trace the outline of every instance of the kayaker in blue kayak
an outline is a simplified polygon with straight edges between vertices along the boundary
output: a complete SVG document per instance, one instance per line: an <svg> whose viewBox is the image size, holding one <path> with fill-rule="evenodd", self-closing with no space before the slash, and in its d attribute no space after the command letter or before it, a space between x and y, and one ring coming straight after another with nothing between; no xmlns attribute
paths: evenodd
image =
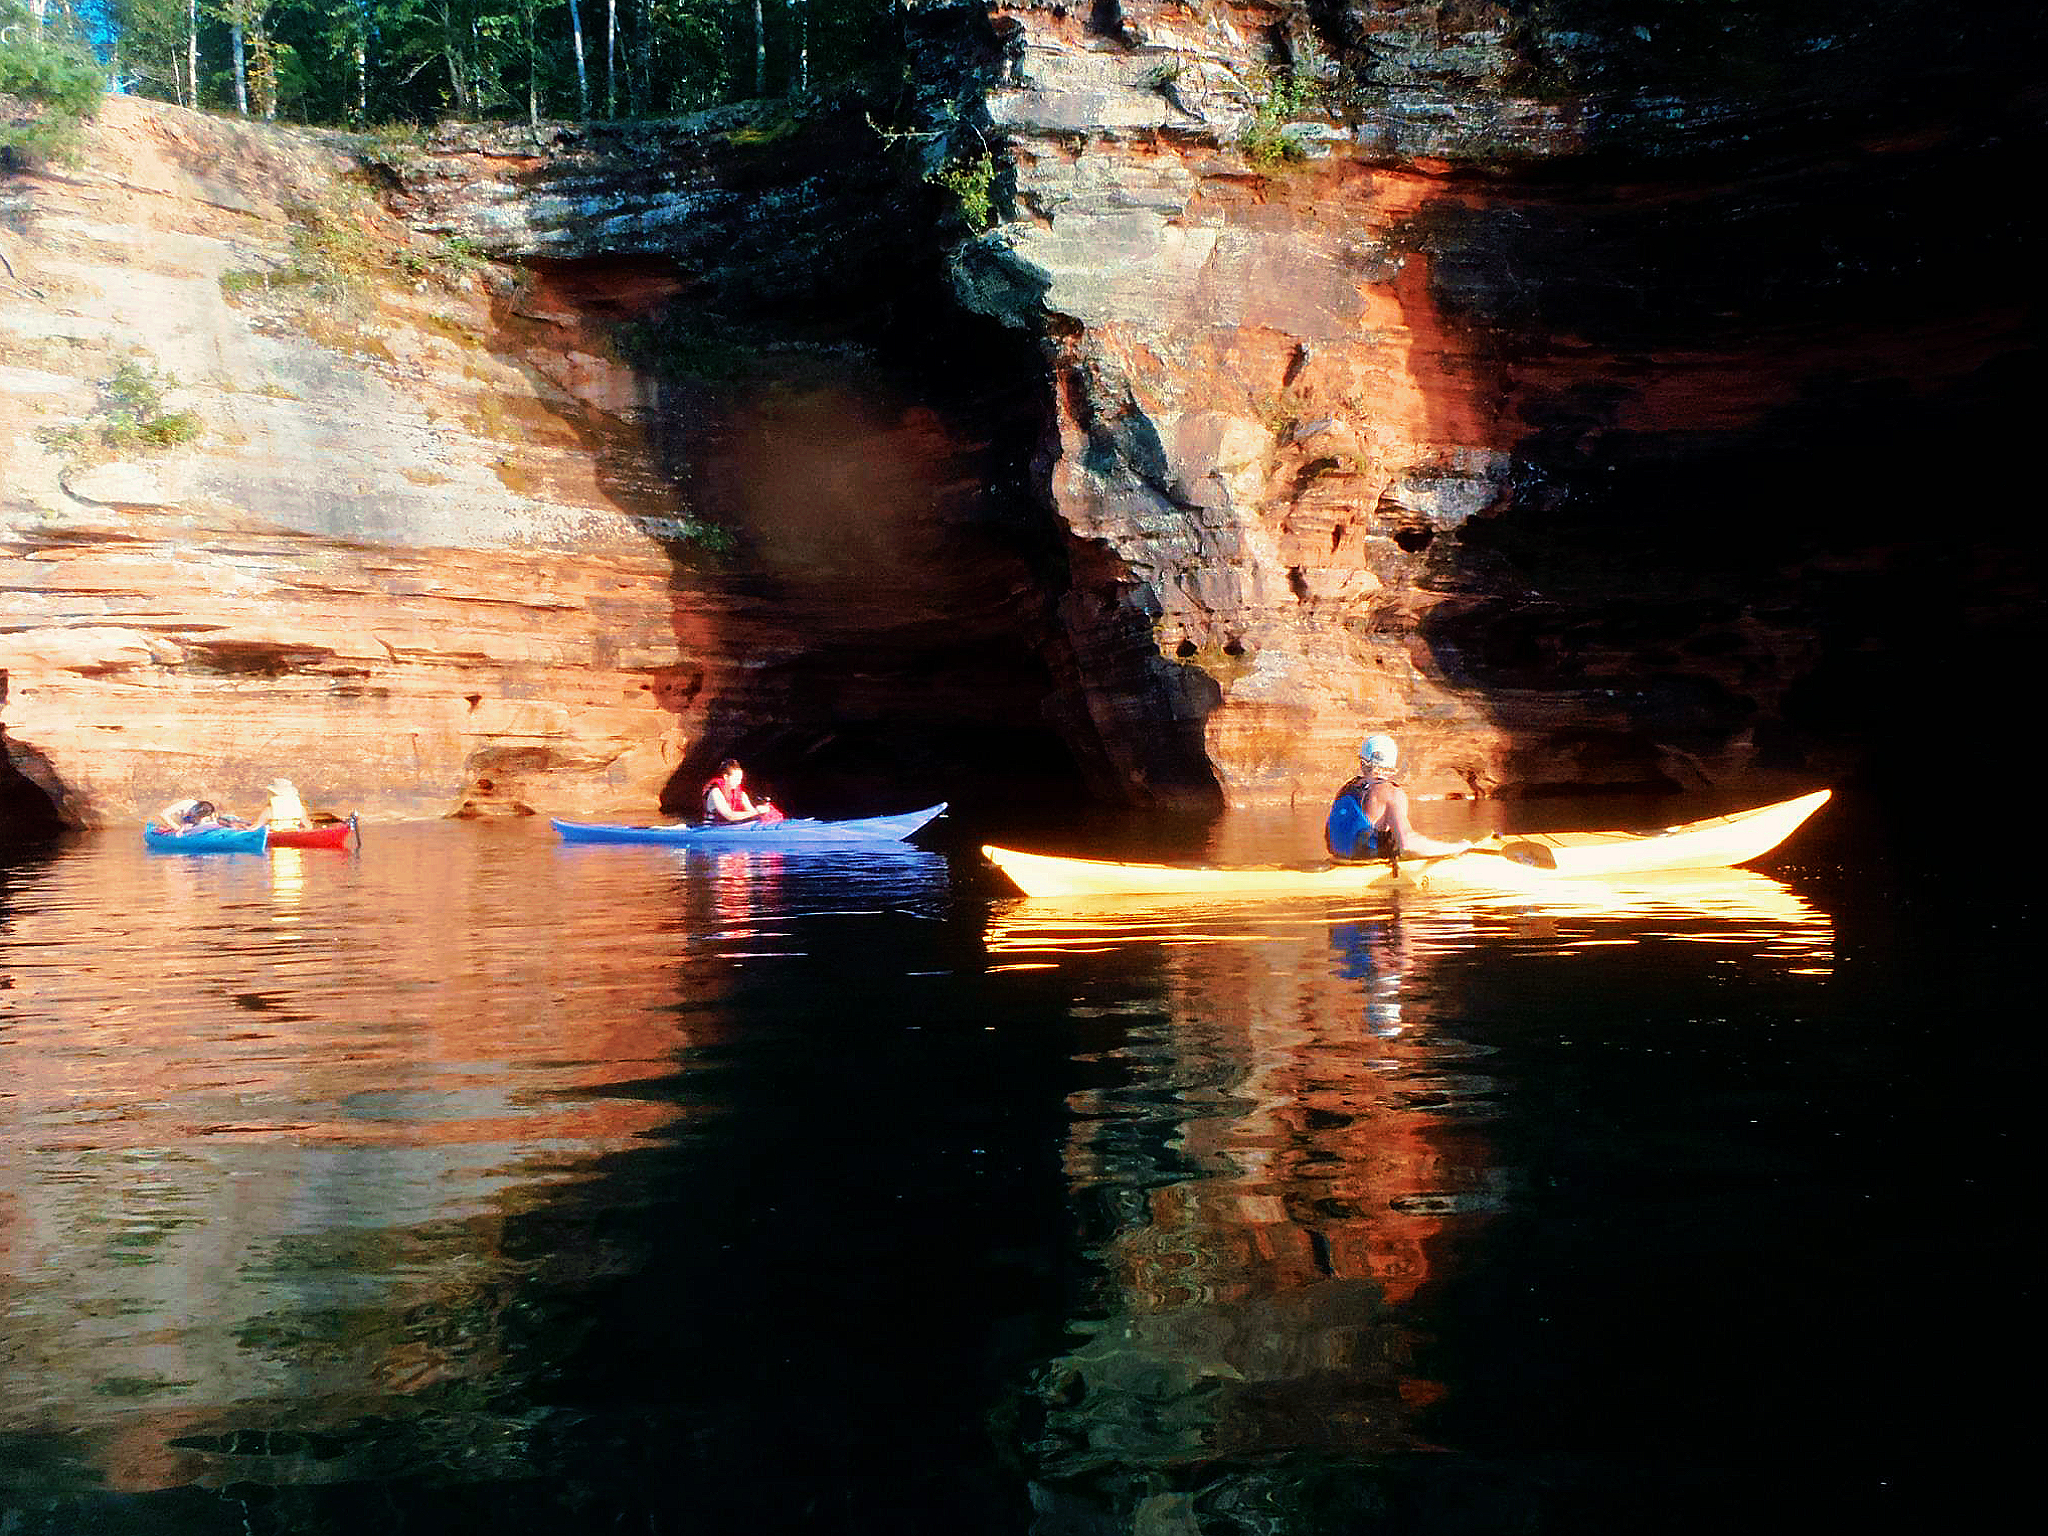
<svg viewBox="0 0 2048 1536"><path fill-rule="evenodd" d="M243 818L219 811L212 801L201 798L186 798L172 802L157 813L153 823L157 831L172 835L182 835L189 832L223 828L230 829L245 829L268 820L268 810L255 824Z"/></svg>
<svg viewBox="0 0 2048 1536"><path fill-rule="evenodd" d="M1393 777L1400 755L1393 737L1377 733L1367 738L1359 748L1360 773L1339 789L1326 819L1326 845L1332 857L1340 861L1360 862L1409 857L1440 857L1460 853L1473 845L1469 842L1448 843L1416 832L1409 821L1407 792Z"/></svg>
<svg viewBox="0 0 2048 1536"><path fill-rule="evenodd" d="M158 831L175 835L216 825L217 809L211 801L197 798L184 798L168 804L155 815L154 824Z"/></svg>
<svg viewBox="0 0 2048 1536"><path fill-rule="evenodd" d="M771 825L784 819L783 814L764 798L758 803L752 800L743 786L744 770L737 760L728 758L720 766L719 774L704 785L703 800L705 821L716 823L741 823L755 821Z"/></svg>

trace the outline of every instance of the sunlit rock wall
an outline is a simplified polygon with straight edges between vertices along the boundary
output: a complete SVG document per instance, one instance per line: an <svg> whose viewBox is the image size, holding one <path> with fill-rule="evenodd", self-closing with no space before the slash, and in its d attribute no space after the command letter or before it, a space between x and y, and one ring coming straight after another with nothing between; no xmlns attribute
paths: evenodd
<svg viewBox="0 0 2048 1536"><path fill-rule="evenodd" d="M291 775L315 808L376 814L651 813L690 806L706 765L735 750L811 811L960 795L963 763L1070 776L1039 706L1050 684L1031 635L1050 541L990 511L1001 413L1040 389L1032 371L948 357L900 314L919 277L947 314L940 246L907 244L895 180L856 113L864 161L836 152L832 116L807 140L781 114L727 114L605 139L585 154L576 133L450 130L419 144L289 132L114 99L91 128L79 165L7 182L0 299L0 546L8 801L86 824L134 817L188 791L249 808L271 775ZM162 392L151 419L190 423L162 444L109 436L124 364ZM893 333L927 365L918 379L865 337ZM1029 345L976 319L1005 348Z"/></svg>
<svg viewBox="0 0 2048 1536"><path fill-rule="evenodd" d="M132 818L188 791L251 810L271 775L290 774L313 807L387 814L651 805L686 745L678 699L712 667L689 643L690 611L673 594L664 497L638 428L643 388L599 341L548 313L544 293L411 236L361 190L356 159L323 137L233 125L166 107L110 98L89 131L80 163L0 184L7 277L0 285L0 667L10 679L5 732L11 758L74 824ZM119 406L105 388L128 363L165 391L159 414L189 413L197 435L167 446L102 439ZM321 285L284 280L310 260L306 231L324 228L340 267Z"/></svg>
<svg viewBox="0 0 2048 1536"><path fill-rule="evenodd" d="M1088 784L1106 802L1214 805L1323 795L1369 730L1397 731L1423 794L1811 786L1878 765L1900 720L1961 733L2002 710L2005 669L2041 644L2038 542L2003 445L2024 442L2041 325L2024 187L2043 149L2033 11L1912 1L1674 6L1627 0L1299 5L1128 0L1081 8L959 0L906 11L907 89L890 104L738 107L679 123L439 129L412 142L290 132L111 100L75 166L0 184L0 646L9 805L47 799L72 822L128 817L188 788L239 798L285 771L321 806L395 814L676 809L728 750L818 811ZM104 443L122 363L148 368L198 435L151 450ZM993 226L979 232L929 177L987 151Z"/></svg>
<svg viewBox="0 0 2048 1536"><path fill-rule="evenodd" d="M958 259L962 300L1047 339L1059 442L1047 494L1081 552L1061 612L1100 713L1176 698L1231 800L1320 792L1369 729L1393 728L1414 749L1411 782L1438 794L1812 782L1863 768L1906 697L1952 699L1939 713L1968 720L1997 690L1930 657L1930 625L1984 665L2038 640L2039 569L2022 519L1993 495L1954 509L1957 468L2019 427L2038 346L2038 304L2012 195L2042 148L2028 10L1958 13L1935 4L1655 6L1612 0L1346 5L1157 0L1058 7L997 2L984 131L1003 146L1007 218Z"/></svg>
<svg viewBox="0 0 2048 1536"><path fill-rule="evenodd" d="M486 253L545 280L580 325L604 328L646 382L646 443L676 501L725 544L678 581L717 613L703 640L726 669L708 682L674 804L687 804L720 753L733 751L804 808L824 812L944 799L966 807L1070 790L1080 767L1114 785L1101 744L1063 728L1056 675L1069 667L1047 610L1064 586L1065 552L1030 467L1045 430L1047 384L1036 339L955 304L948 275L944 199L922 179L918 158L864 107L766 103L711 112L683 123L439 131L417 152L387 159L391 206L415 229ZM622 270L638 274L630 305L613 301L607 287Z"/></svg>

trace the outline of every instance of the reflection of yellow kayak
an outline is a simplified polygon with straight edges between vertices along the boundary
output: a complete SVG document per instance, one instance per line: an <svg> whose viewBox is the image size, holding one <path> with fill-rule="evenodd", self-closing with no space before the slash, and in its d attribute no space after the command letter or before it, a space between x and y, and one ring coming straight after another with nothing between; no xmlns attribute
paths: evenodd
<svg viewBox="0 0 2048 1536"><path fill-rule="evenodd" d="M1403 882L1373 888L1369 901L1337 909L1315 896L1260 898L1254 908L1232 893L1129 894L1028 898L995 905L983 936L988 952L1005 969L1053 968L1073 958L1135 945L1165 950L1223 945L1299 946L1326 943L1335 922L1357 922L1368 913L1405 937L1411 976L1420 976L1434 956L1469 950L1489 934L1495 939L1520 933L1531 919L1581 921L1587 926L1552 931L1548 942L1560 950L1633 942L1653 933L1674 942L1721 944L1791 964L1797 974L1815 974L1833 968L1833 928L1828 916L1783 882L1747 869L1649 872L1608 878L1552 878L1519 890L1459 891L1455 900L1439 901ZM1405 889L1425 897L1418 902L1398 899Z"/></svg>
<svg viewBox="0 0 2048 1536"><path fill-rule="evenodd" d="M1397 869L1384 863L1235 867L1153 865L1064 858L986 846L982 850L1025 894L1036 897L1120 895L1341 896L1397 881L1442 890L1527 890L1557 881L1665 871L1730 868L1756 858L1778 846L1830 798L1823 790L1789 801L1652 832L1572 832L1487 840L1468 852L1444 858L1403 860Z"/></svg>

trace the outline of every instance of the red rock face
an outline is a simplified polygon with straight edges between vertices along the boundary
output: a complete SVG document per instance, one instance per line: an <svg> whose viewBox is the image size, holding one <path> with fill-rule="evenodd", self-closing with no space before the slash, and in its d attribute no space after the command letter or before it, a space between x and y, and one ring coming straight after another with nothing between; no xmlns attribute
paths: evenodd
<svg viewBox="0 0 2048 1536"><path fill-rule="evenodd" d="M701 280L664 252L604 251L497 266L406 228L356 185L364 167L330 140L115 100L93 127L84 172L24 182L25 230L7 243L17 284L0 295L8 342L0 578L10 595L0 635L10 826L128 822L189 791L247 811L274 775L293 777L314 808L376 816L531 814L637 817L693 808L707 764L736 751L789 803L819 813L960 797L960 764L994 765L1011 779L1043 769L1048 669L1026 643L1040 599L1034 541L989 515L990 410L961 414L865 352L776 355L719 342L744 365L707 383L628 358L639 329L686 303ZM109 381L125 361L140 366L197 431L170 446L105 441ZM469 159L458 140L435 167L472 191L507 162Z"/></svg>
<svg viewBox="0 0 2048 1536"><path fill-rule="evenodd" d="M9 753L69 823L128 822L187 792L250 811L272 775L292 776L314 807L374 816L648 808L684 754L691 722L666 687L704 664L679 650L675 563L659 534L659 477L635 420L640 388L597 332L408 234L350 179L357 163L321 136L247 128L119 98L91 126L82 169L14 183L19 219L7 242L16 280L0 293L6 420L0 427L0 567L9 596L0 645ZM184 440L157 444L112 432L111 381L125 365L157 390L156 417L187 419Z"/></svg>
<svg viewBox="0 0 2048 1536"><path fill-rule="evenodd" d="M2015 226L1995 205L2010 133L2034 140L2018 75L1987 66L1968 89L1941 73L1966 57L1988 66L1997 33L1908 6L1854 36L1736 6L1708 39L1623 7L1380 6L1327 12L1129 1L1090 13L996 6L1007 56L986 97L1014 171L1014 214L966 261L966 297L1053 337L1059 446L1048 494L1085 555L1062 613L1084 675L1145 678L1122 691L1162 700L1232 802L1318 792L1369 730L1391 729L1411 748L1411 784L1437 794L1688 788L1855 772L1889 712L1881 674L1934 683L1904 615L1931 599L1962 632L2002 646L2039 573L2010 517L1974 517L1957 552L1881 509L1904 478L1936 483L1982 431L2011 428L2034 343ZM1276 80L1314 81L1313 97L1279 110ZM1256 151L1281 124L1300 158ZM1130 757L1118 764L1135 796L1153 775Z"/></svg>
<svg viewBox="0 0 2048 1536"><path fill-rule="evenodd" d="M81 173L16 182L0 308L8 784L80 821L132 816L191 786L230 798L286 771L323 802L388 814L681 809L725 753L820 811L1088 787L1111 803L1215 805L1324 795L1370 730L1399 736L1420 795L1724 787L1731 796L1856 773L1906 710L1951 730L2000 708L1997 659L2039 649L2040 567L2024 499L1984 472L1986 445L2020 441L2040 329L2018 198L2042 138L2017 17L1899 0L1858 21L1731 1L1711 18L1613 1L1302 8L1134 1L1079 11L1014 5L920 7L909 24L924 113L885 141L852 109L765 134L743 109L685 124L446 132L405 154L111 102ZM124 360L154 368L203 430L158 452L106 449L107 384ZM992 148L994 228L974 236L928 174Z"/></svg>

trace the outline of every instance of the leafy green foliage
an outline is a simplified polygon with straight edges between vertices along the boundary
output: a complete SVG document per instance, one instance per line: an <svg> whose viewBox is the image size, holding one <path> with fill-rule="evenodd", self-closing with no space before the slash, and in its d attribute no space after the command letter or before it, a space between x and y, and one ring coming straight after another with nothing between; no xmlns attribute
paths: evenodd
<svg viewBox="0 0 2048 1536"><path fill-rule="evenodd" d="M926 179L954 194L963 217L976 234L984 232L994 224L993 189L996 169L992 153L985 149L978 157L952 163Z"/></svg>
<svg viewBox="0 0 2048 1536"><path fill-rule="evenodd" d="M0 0L0 169L18 168L63 158L73 147L80 122L96 108L105 84L104 72L87 47L70 37L52 19L37 27L19 0Z"/></svg>
<svg viewBox="0 0 2048 1536"><path fill-rule="evenodd" d="M491 263L472 241L460 236L408 246L396 246L379 238L369 224L369 198L359 188L343 185L321 201L294 204L287 210L292 221L291 256L281 267L223 271L218 286L230 301L264 298L354 308L378 279L395 273L411 279L436 279L451 286Z"/></svg>
<svg viewBox="0 0 2048 1536"><path fill-rule="evenodd" d="M396 253L394 260L401 271L414 278L435 278L451 284L459 282L464 276L487 268L491 261L466 237L455 236L429 244L424 248L406 248Z"/></svg>
<svg viewBox="0 0 2048 1536"><path fill-rule="evenodd" d="M1307 150L1299 138L1287 132L1287 125L1321 100L1322 86L1311 74L1284 66L1276 66L1265 71L1260 78L1252 117L1240 134L1237 145L1254 165L1269 171L1306 159Z"/></svg>
<svg viewBox="0 0 2048 1536"><path fill-rule="evenodd" d="M1179 58L1156 63L1146 74L1144 81L1147 88L1156 92L1167 93L1177 85L1184 70Z"/></svg>
<svg viewBox="0 0 2048 1536"><path fill-rule="evenodd" d="M729 529L687 513L668 516L643 518L642 523L649 533L679 550L707 554L723 558L732 555L738 548L737 536Z"/></svg>
<svg viewBox="0 0 2048 1536"><path fill-rule="evenodd" d="M44 441L54 447L93 456L158 451L190 442L201 436L200 418L190 411L169 411L164 408L164 395L179 387L177 379L131 360L122 362L111 376L100 382L98 408L88 420L44 434Z"/></svg>
<svg viewBox="0 0 2048 1536"><path fill-rule="evenodd" d="M291 257L283 267L272 269L240 269L224 272L218 281L224 296L234 299L295 289L306 290L315 300L346 305L360 297L369 280L391 263L387 247L372 236L360 217L362 193L344 188L322 202L293 204L287 210L292 220Z"/></svg>
<svg viewBox="0 0 2048 1536"><path fill-rule="evenodd" d="M200 435L200 419L190 411L165 411L164 394L179 387L175 378L127 360L101 385L102 407L99 435L102 442L117 450L168 448L194 440Z"/></svg>
<svg viewBox="0 0 2048 1536"><path fill-rule="evenodd" d="M251 115L369 128L382 123L578 117L640 119L676 116L762 95L796 103L820 93L893 93L902 83L905 52L897 0L762 0L758 38L752 0L579 0L573 20L569 0L201 0L196 88L191 76L184 0L106 0L130 90L188 105L237 109L233 34L238 25L242 36L242 85ZM579 81L574 42L581 23L585 76ZM756 91L756 42L766 63Z"/></svg>

